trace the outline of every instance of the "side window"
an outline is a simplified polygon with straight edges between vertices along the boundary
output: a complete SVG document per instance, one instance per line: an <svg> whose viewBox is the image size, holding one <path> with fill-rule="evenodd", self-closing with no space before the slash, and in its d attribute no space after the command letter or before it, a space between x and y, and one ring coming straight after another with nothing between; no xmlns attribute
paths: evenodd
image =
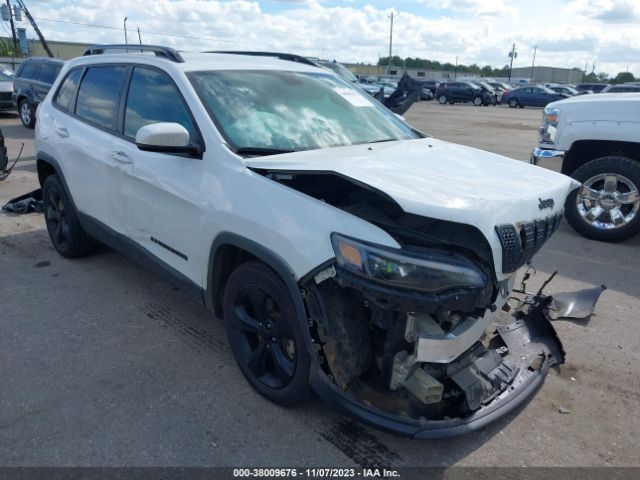
<svg viewBox="0 0 640 480"><path fill-rule="evenodd" d="M53 84L60 70L59 65L52 63L47 62L43 62L41 65L40 70L38 74L38 80L44 83L49 84Z"/></svg>
<svg viewBox="0 0 640 480"><path fill-rule="evenodd" d="M37 63L30 61L32 62L26 62L23 67L20 71L18 77L26 79L35 79L37 75L39 66Z"/></svg>
<svg viewBox="0 0 640 480"><path fill-rule="evenodd" d="M190 140L193 144L198 142L198 135L186 105L177 88L168 76L158 71L146 68L135 68L132 76L126 105L124 121L124 135L133 139L140 128L153 123L168 122L178 123L185 127L190 133Z"/></svg>
<svg viewBox="0 0 640 480"><path fill-rule="evenodd" d="M83 79L78 92L76 111L77 115L91 122L103 127L111 129L115 129L115 117L120 96L124 83L126 68L125 66L110 67L95 67L89 68Z"/></svg>
<svg viewBox="0 0 640 480"><path fill-rule="evenodd" d="M73 112L74 108L73 102L75 97L75 93L82 73L82 69L75 69L68 73L68 74L63 81L58 91L54 101L58 106L70 112Z"/></svg>

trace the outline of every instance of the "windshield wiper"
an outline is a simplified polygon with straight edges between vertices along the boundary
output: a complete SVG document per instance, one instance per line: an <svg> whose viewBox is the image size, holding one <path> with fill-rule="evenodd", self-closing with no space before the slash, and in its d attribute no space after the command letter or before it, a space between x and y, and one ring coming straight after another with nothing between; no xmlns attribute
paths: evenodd
<svg viewBox="0 0 640 480"><path fill-rule="evenodd" d="M386 139L372 140L363 142L355 143L358 144L364 144L381 143L386 142L397 141L400 139L394 138L390 138Z"/></svg>
<svg viewBox="0 0 640 480"><path fill-rule="evenodd" d="M283 149L263 147L241 147L237 149L234 152L240 155L261 156L273 155L296 152L296 150L287 149Z"/></svg>

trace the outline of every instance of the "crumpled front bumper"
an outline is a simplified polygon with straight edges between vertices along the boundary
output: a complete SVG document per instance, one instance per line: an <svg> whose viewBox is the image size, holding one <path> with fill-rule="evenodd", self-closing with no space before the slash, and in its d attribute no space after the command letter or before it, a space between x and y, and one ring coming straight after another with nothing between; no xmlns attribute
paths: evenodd
<svg viewBox="0 0 640 480"><path fill-rule="evenodd" d="M422 438L443 438L459 435L480 429L515 410L526 403L541 386L550 367L564 362L564 351L553 327L544 312L549 302L533 307L526 315L513 316L510 322L497 327L498 334L504 344L496 349L508 363L518 370L505 389L467 417L438 420L417 419L383 411L355 399L341 390L318 369L313 371L311 381L316 392L327 402L341 410L373 426L393 433Z"/></svg>

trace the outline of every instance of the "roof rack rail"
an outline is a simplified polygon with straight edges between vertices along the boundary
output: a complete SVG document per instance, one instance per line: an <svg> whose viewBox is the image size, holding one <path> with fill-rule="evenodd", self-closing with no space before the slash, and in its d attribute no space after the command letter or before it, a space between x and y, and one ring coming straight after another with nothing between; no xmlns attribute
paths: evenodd
<svg viewBox="0 0 640 480"><path fill-rule="evenodd" d="M290 61L312 66L318 66L318 64L311 60L302 56L294 54L275 52L249 51L207 51L206 53L231 54L252 56L273 57L281 59L281 60Z"/></svg>
<svg viewBox="0 0 640 480"><path fill-rule="evenodd" d="M157 57L161 57L174 62L180 63L184 63L184 59L179 52L169 47L151 45L119 44L108 44L106 45L95 45L88 48L84 51L83 56L103 54L111 50L122 50L133 53L145 52L153 52Z"/></svg>

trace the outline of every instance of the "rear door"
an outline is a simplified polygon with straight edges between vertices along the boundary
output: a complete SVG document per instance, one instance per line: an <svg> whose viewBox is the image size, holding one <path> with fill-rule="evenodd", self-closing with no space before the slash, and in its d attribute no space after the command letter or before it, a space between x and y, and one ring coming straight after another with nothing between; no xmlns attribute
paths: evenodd
<svg viewBox="0 0 640 480"><path fill-rule="evenodd" d="M454 101L461 101L461 84L456 82L449 84L447 87L449 98Z"/></svg>
<svg viewBox="0 0 640 480"><path fill-rule="evenodd" d="M133 70L119 126L120 137L114 140L111 155L122 158L127 162L126 174L122 180L119 203L126 215L126 234L128 238L197 284L202 284L202 266L206 260L198 256L198 229L202 222L201 206L205 176L202 156L191 156L139 150L135 142L136 133L141 127L151 124L165 122L179 123L190 132L190 143L203 146L203 141L189 108L171 77L163 71L151 67L137 66Z"/></svg>
<svg viewBox="0 0 640 480"><path fill-rule="evenodd" d="M533 90L530 86L518 89L518 95L517 93L518 99L520 104L526 106L530 106L534 104L533 97L532 99L533 94Z"/></svg>
<svg viewBox="0 0 640 480"><path fill-rule="evenodd" d="M35 61L27 61L17 73L17 77L14 81L14 87L19 94L24 94L30 101L34 101L34 84L37 80L39 72L40 63Z"/></svg>
<svg viewBox="0 0 640 480"><path fill-rule="evenodd" d="M34 100L38 104L43 101L50 89L56 78L60 72L62 65L58 63L44 61L40 65L37 77L33 82Z"/></svg>
<svg viewBox="0 0 640 480"><path fill-rule="evenodd" d="M121 179L121 167L118 161L111 156L111 145L116 128L118 107L129 68L125 66L91 66L71 70L63 81L53 100L54 107L50 140L54 143L70 192L79 211L116 231L122 232L124 228L124 215L125 207L118 195Z"/></svg>

